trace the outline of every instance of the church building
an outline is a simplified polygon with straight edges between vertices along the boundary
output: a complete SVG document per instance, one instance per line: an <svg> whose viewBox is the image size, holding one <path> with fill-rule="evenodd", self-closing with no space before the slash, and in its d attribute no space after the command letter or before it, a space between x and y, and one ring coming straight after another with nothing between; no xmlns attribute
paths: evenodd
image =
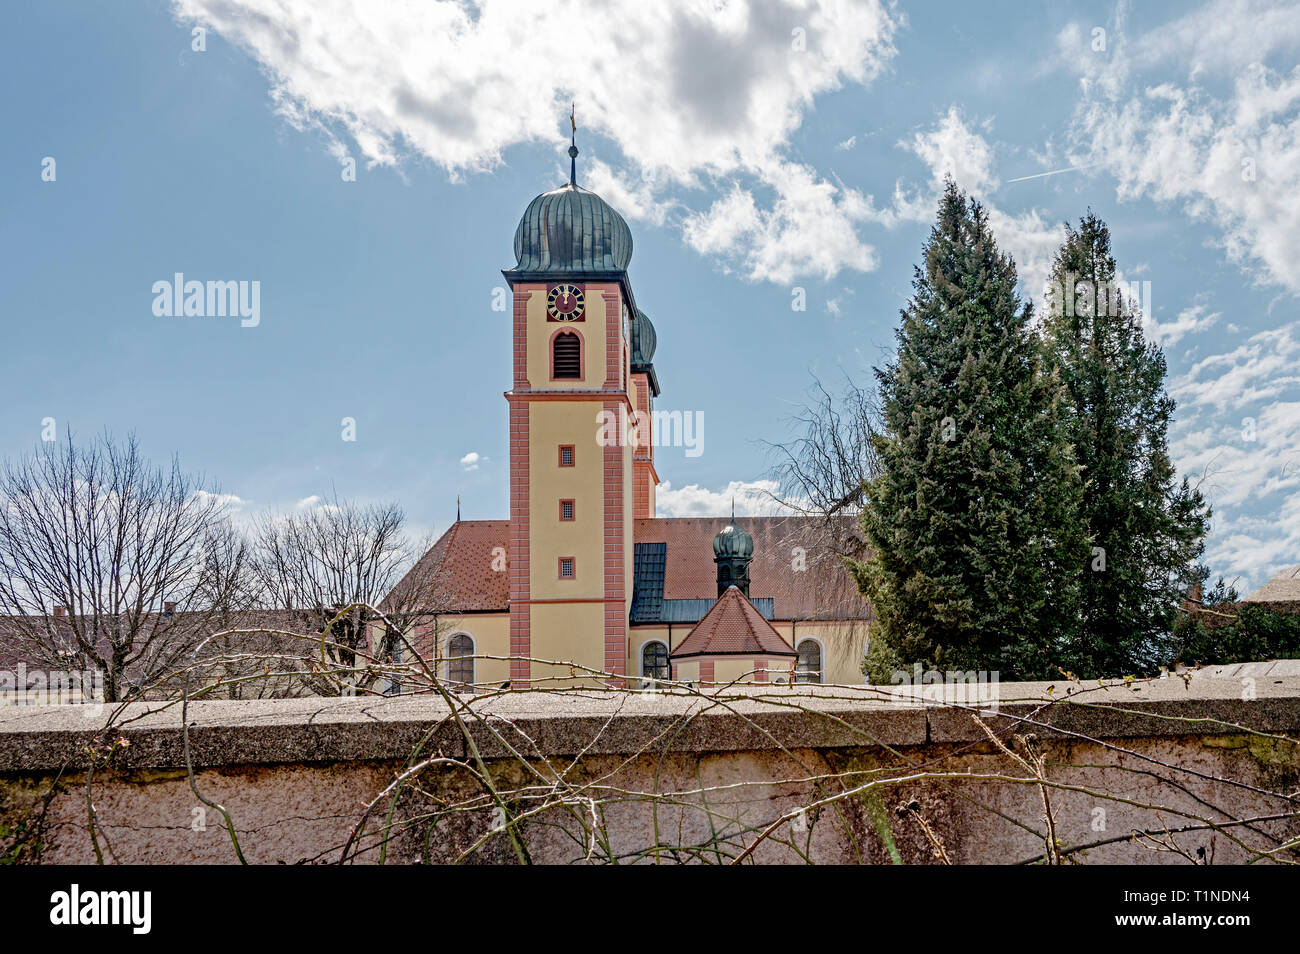
<svg viewBox="0 0 1300 954"><path fill-rule="evenodd" d="M508 391L510 517L499 520L457 520L411 571L429 605L426 627L416 629L449 681L465 685L566 686L604 681L645 686L666 678L706 685L740 682L860 684L870 611L844 566L821 542L816 522L803 517L659 518L655 510L654 408L660 393L654 324L638 306L628 271L634 246L628 224L607 202L576 184L576 145L570 145L570 181L530 201L514 233L515 267L503 271L514 298L508 337L514 368Z"/></svg>

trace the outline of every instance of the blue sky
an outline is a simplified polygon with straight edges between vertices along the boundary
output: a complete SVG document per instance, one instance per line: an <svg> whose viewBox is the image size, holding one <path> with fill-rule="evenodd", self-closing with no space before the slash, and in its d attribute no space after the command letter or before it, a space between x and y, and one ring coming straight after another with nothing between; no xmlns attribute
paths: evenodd
<svg viewBox="0 0 1300 954"><path fill-rule="evenodd" d="M843 371L863 380L889 349L945 172L989 206L1000 243L1017 258L1028 290L1040 283L1064 222L1092 208L1109 222L1124 279L1150 282L1149 332L1164 342L1179 409L1172 444L1180 469L1200 479L1217 508L1209 563L1251 587L1300 558L1300 183L1300 8L1266 0L1185 4L679 4L574 0L544 5L157 0L132 4L39 3L9 11L0 46L6 134L0 142L0 298L9 362L0 387L0 454L29 453L48 418L81 434L134 431L149 452L207 474L245 513L294 507L316 494L400 501L419 532L445 530L460 494L466 518L507 514L504 390L509 386L507 315L491 309L519 215L532 196L563 181L569 102L577 100L580 181L624 212L634 232L633 288L659 330L660 408L705 413L704 453L659 448L661 515L759 508L771 459L762 441L784 438L815 374L833 384ZM260 322L155 316L152 285L179 272L192 279L261 282ZM342 440L342 418L354 418L356 441ZM795 288L805 289L807 310L792 311Z"/></svg>

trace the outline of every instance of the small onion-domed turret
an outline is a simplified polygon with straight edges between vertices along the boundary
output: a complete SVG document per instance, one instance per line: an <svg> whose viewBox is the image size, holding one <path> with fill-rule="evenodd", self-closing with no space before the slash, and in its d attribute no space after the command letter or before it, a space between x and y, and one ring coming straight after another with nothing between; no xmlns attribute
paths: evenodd
<svg viewBox="0 0 1300 954"><path fill-rule="evenodd" d="M743 528L736 525L733 514L732 521L714 537L713 547L717 569L717 589L719 597L731 586L737 586L747 597L749 594L749 567L754 551L753 537Z"/></svg>
<svg viewBox="0 0 1300 954"><path fill-rule="evenodd" d="M713 543L715 559L724 558L752 558L753 552L753 538L746 530L734 524L734 517L733 522L724 527L715 537Z"/></svg>

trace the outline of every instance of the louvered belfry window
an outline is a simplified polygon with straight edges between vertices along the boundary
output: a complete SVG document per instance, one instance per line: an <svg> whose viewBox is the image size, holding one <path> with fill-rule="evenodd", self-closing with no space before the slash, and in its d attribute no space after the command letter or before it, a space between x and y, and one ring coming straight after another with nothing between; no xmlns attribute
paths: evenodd
<svg viewBox="0 0 1300 954"><path fill-rule="evenodd" d="M556 336L553 345L553 378L579 379L582 375L581 360L581 343L579 337L571 332L564 332Z"/></svg>

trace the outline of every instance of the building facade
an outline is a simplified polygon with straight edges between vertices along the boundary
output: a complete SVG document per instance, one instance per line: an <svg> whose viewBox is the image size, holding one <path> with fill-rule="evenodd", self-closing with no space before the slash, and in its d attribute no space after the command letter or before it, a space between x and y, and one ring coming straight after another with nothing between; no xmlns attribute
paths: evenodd
<svg viewBox="0 0 1300 954"><path fill-rule="evenodd" d="M823 551L813 522L791 516L737 520L655 517L654 411L661 384L653 362L658 338L653 322L637 305L628 271L634 242L625 220L602 199L576 185L576 146L570 146L570 182L529 202L514 234L515 267L503 271L514 301L509 332L514 374L505 397L509 405L510 519L456 522L412 571L429 590L430 616L422 638L455 683L519 687L598 681L641 684L667 678L708 684L741 681L860 682L869 610L840 561Z"/></svg>

